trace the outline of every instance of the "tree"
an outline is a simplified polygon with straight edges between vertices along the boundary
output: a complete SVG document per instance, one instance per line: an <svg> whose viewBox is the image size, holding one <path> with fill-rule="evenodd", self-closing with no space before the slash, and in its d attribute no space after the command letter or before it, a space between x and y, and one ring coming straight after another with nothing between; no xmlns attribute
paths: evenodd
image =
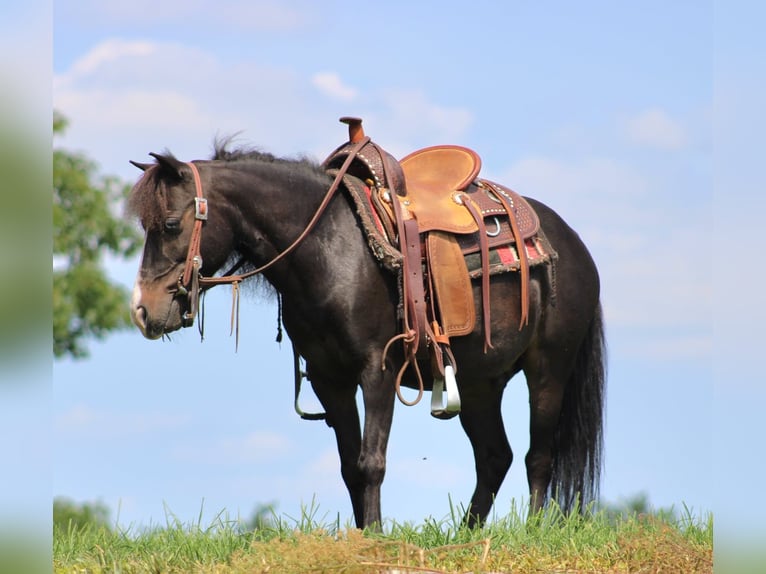
<svg viewBox="0 0 766 574"><path fill-rule="evenodd" d="M138 250L140 238L134 226L123 219L118 211L130 188L115 177L98 176L96 164L83 155L53 148L53 348L55 357L70 356L74 358L86 357L88 353L84 341L91 337L102 339L110 332L127 326L130 322L127 290L109 279L103 267L102 258L105 253L127 258ZM53 126L54 137L65 132L67 121L61 114L54 111Z"/></svg>
<svg viewBox="0 0 766 574"><path fill-rule="evenodd" d="M274 519L276 515L276 506L273 502L269 504L258 504L255 508L249 520L240 524L240 530L243 532L255 532L261 530L266 530L275 526Z"/></svg>
<svg viewBox="0 0 766 574"><path fill-rule="evenodd" d="M53 504L53 523L54 527L60 528L65 531L71 528L83 529L89 527L102 528L110 531L110 509L101 501L93 502L77 503L67 498L61 497L55 497Z"/></svg>
<svg viewBox="0 0 766 574"><path fill-rule="evenodd" d="M606 515L609 520L613 523L633 517L642 516L652 516L657 518L672 521L677 517L674 508L662 508L656 509L650 504L648 494L641 492L632 496L617 503L601 502L601 509Z"/></svg>

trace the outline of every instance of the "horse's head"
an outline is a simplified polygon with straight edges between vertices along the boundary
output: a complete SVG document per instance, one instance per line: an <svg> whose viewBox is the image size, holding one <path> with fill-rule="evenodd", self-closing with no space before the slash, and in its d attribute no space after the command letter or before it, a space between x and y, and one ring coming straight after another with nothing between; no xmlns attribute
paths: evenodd
<svg viewBox="0 0 766 574"><path fill-rule="evenodd" d="M222 255L221 234L229 235L211 213L209 218L206 199L200 200L202 193L198 170L195 165L182 162L169 155L150 154L158 161L154 164L133 163L145 172L133 189L129 203L130 209L138 216L145 231L145 242L142 258L131 301L131 314L133 321L147 338L156 339L167 333L192 324L196 313L199 290L198 277L203 267L214 271L224 263L226 255ZM203 245L201 238L203 225L205 229L206 240Z"/></svg>

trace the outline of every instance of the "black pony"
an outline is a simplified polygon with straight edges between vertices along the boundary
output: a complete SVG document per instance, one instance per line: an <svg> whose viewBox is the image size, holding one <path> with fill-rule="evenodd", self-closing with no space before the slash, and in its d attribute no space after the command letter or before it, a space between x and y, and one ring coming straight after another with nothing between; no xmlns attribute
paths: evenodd
<svg viewBox="0 0 766 574"><path fill-rule="evenodd" d="M322 167L305 160L281 159L264 153L218 150L213 160L184 163L167 154L153 154L155 164L136 164L146 172L131 192L130 205L146 231L143 257L131 304L133 320L147 339L156 339L193 322L199 286L236 260L251 267L266 266L262 275L282 297L284 325L298 352L306 361L308 378L326 413L326 423L335 430L343 479L349 491L357 527L381 527L380 487L386 470L386 453L396 396L395 377L406 357L396 345L384 354L385 345L400 332L400 279L381 265L372 252L356 209L342 183L337 193L328 193L334 180ZM478 320L472 334L452 339L451 348L460 370L457 379L461 402L459 418L473 448L477 481L465 519L470 526L483 523L513 459L502 420L501 399L508 380L521 370L526 375L530 404L530 447L525 459L533 512L553 496L566 511L597 497L601 468L605 359L598 272L581 238L550 208L529 198L551 247L558 254L554 261L528 269L528 323L520 329L520 273L491 275L491 347L486 348L482 322ZM365 425L361 429L355 394L362 387ZM401 384L418 389L418 380L408 371ZM477 314L481 305L480 282L474 281Z"/></svg>

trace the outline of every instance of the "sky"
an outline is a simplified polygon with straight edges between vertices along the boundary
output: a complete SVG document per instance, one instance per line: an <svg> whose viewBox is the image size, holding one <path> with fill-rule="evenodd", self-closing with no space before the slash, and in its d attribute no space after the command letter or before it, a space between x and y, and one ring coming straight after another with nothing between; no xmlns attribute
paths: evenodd
<svg viewBox="0 0 766 574"><path fill-rule="evenodd" d="M741 98L753 104L763 84L748 74L757 59L714 50L713 5L705 2L569 3L495 2L389 2L385 4L263 0L177 1L128 3L61 0L53 10L53 106L70 120L69 129L53 144L95 159L101 172L134 182L141 174L128 163L168 149L183 160L209 158L215 137L237 134L237 141L283 156L322 159L348 135L337 119L345 115L362 116L367 134L397 157L431 144L452 143L474 148L483 158L482 175L550 205L582 236L600 269L609 354L602 498L615 504L644 492L652 505L703 515L715 507L718 453L748 455L738 435L713 432L749 424L749 405L736 412L743 396L765 397L752 370L755 353L734 362L716 360L718 333L727 333L741 317L760 313L716 271L732 271L725 258L745 258L752 243L721 234L714 217L721 212L754 223L754 212L736 210L713 191L732 182L745 201L764 202L736 171L714 169L715 134L752 139L751 125L737 132ZM230 288L220 286L208 294L204 343L193 328L174 335L171 342L146 341L135 328L90 345L90 359L55 361L52 386L52 494L107 504L122 527L164 524L169 515L187 524L219 515L248 518L257 505L272 503L281 516L300 518L302 508L316 506L316 518L349 523L353 514L340 476L333 432L321 422L302 422L292 411L292 357L289 344L275 342L277 315L275 300L250 297L242 303L238 352L229 334ZM432 420L426 400L414 407L396 406L382 497L383 520L419 522L449 517L450 506L467 505L474 486L473 456L458 422ZM523 376L509 382L502 408L515 460L496 501L495 514L502 517L528 496L523 460L528 444L528 405ZM138 259L106 261L113 280L131 288L138 266ZM735 490L732 517L749 519L745 492ZM723 348L735 356L754 344L747 338ZM713 78L720 63L732 63L722 84ZM309 390L302 397L304 411L318 407ZM720 387L715 376L733 373L732 387ZM751 456L752 472L764 474L764 460ZM733 103L730 114L713 114L720 101ZM736 35L724 16L719 35ZM755 284L765 273L751 271ZM744 81L754 89L737 91Z"/></svg>

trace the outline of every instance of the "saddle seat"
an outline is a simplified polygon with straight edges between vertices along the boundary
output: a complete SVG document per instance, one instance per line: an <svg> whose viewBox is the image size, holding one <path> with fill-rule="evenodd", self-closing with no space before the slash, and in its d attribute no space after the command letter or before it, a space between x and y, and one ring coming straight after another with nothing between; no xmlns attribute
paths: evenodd
<svg viewBox="0 0 766 574"><path fill-rule="evenodd" d="M415 214L418 221L418 227L421 233L434 230L446 231L454 233L471 233L477 231L476 221L458 198L458 192L464 191L476 180L481 168L481 160L478 154L471 149L455 145L440 145L420 149L404 157L399 162L404 174L406 190L405 208Z"/></svg>

